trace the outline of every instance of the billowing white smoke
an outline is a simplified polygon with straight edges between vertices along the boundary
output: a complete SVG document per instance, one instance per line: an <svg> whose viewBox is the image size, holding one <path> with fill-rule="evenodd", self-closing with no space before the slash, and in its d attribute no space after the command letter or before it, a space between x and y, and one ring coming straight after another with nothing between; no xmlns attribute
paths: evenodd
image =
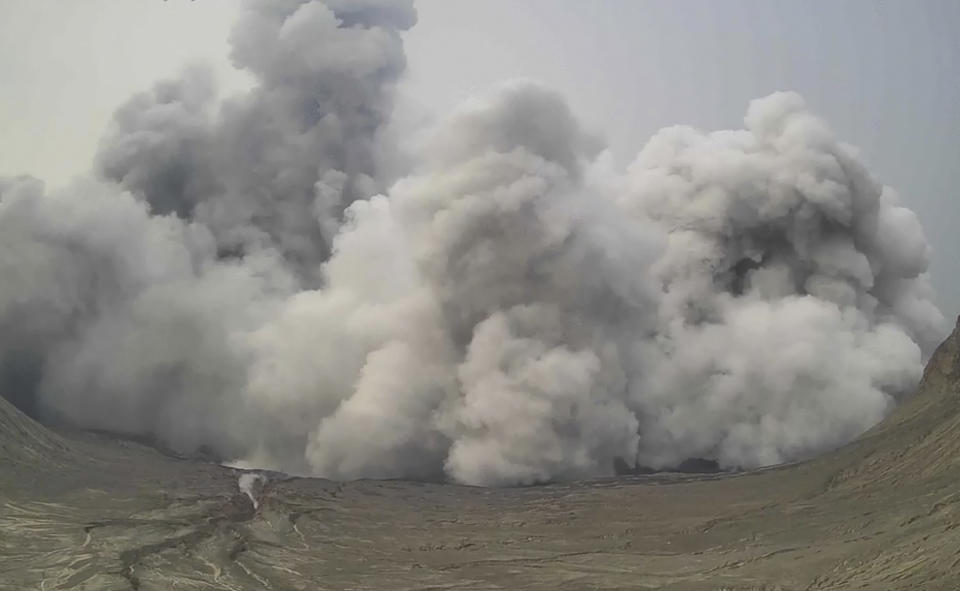
<svg viewBox="0 0 960 591"><path fill-rule="evenodd" d="M396 149L384 140L392 87L404 65L399 33L416 20L409 3L372 0L253 2L233 34L235 62L255 74L258 83L248 94L217 103L208 76L196 69L133 100L119 111L97 160L107 182L88 182L48 195L34 179L0 181L0 381L6 395L37 411L86 426L150 435L184 451L209 446L225 459L287 471L333 477L449 478L473 484L514 484L612 473L615 459L657 468L699 456L729 467L752 467L801 458L845 442L881 419L918 380L923 360L945 329L925 275L929 248L916 218L789 92L752 102L742 130L703 134L688 128L668 128L653 138L626 173L615 171L597 139L582 131L560 97L531 83L513 83L468 104L437 128L407 176L394 183L380 174L380 161Z"/></svg>
<svg viewBox="0 0 960 591"><path fill-rule="evenodd" d="M745 120L746 130L701 134L683 126L661 131L643 150L629 172L631 188L619 202L628 210L658 219L669 232L665 250L652 271L662 289L656 350L643 361L645 372L632 384L641 419L640 461L660 466L692 456L717 457L723 465L764 465L804 456L850 439L880 419L899 395L909 391L921 374L921 352L929 352L942 337L944 325L925 275L930 250L915 214L899 205L895 193L872 179L851 148L838 142L824 123L807 112L801 98L794 93L778 93L751 103Z"/></svg>
<svg viewBox="0 0 960 591"><path fill-rule="evenodd" d="M233 63L253 75L257 85L247 93L218 103L210 73L195 68L178 80L161 82L150 92L135 96L117 112L113 125L103 141L97 164L105 176L145 199L155 214L175 213L204 224L213 232L221 253L236 254L267 248L276 248L307 283L315 283L316 266L326 258L343 209L354 200L368 197L386 188L376 179L379 157L378 136L391 111L391 88L406 64L398 31L412 26L416 18L410 1L348 0L324 3L298 0L259 0L250 2L231 35Z"/></svg>
<svg viewBox="0 0 960 591"><path fill-rule="evenodd" d="M240 475L238 479L238 487L241 493L247 496L250 500L254 510L259 509L259 502L258 497L267 479L263 474L257 473L247 472Z"/></svg>

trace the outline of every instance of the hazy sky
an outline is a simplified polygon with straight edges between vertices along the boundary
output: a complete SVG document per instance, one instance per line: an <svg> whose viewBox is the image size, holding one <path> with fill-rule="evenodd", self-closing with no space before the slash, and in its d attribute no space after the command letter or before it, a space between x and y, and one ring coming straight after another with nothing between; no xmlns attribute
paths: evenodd
<svg viewBox="0 0 960 591"><path fill-rule="evenodd" d="M906 204L917 212L935 249L933 273L943 311L949 315L960 313L960 234L960 200L954 191L960 180L960 3L955 0L901 1L803 1L481 0L417 0L421 21L406 37L410 72L402 87L405 104L417 104L416 113L441 114L474 92L506 78L525 77L540 80L564 93L581 119L606 138L618 161L626 163L660 127L682 123L706 129L739 127L748 100L778 90L797 90L848 142L858 146L877 177L898 190ZM88 170L98 137L114 108L129 96L194 60L215 66L226 89L243 87L244 77L230 70L226 40L238 4L229 0L83 0L0 0L0 174L32 173L56 186Z"/></svg>

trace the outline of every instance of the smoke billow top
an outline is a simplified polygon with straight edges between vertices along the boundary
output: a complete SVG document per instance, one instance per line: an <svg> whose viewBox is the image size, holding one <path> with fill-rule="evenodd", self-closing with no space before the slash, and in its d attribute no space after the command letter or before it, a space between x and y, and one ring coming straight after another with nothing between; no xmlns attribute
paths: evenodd
<svg viewBox="0 0 960 591"><path fill-rule="evenodd" d="M880 420L914 385L944 326L925 273L930 250L917 219L793 93L777 93L750 103L742 130L705 133L684 126L665 129L652 138L626 171L614 169L599 140L582 130L560 96L532 83L511 83L466 104L433 131L399 179L384 172L399 149L389 139L393 88L405 68L400 33L416 23L412 4L390 0L252 1L233 31L232 59L256 79L250 91L221 100L209 73L197 68L132 98L119 109L97 155L95 177L54 193L32 178L0 179L0 388L35 413L89 427L151 436L185 452L205 445L225 459L260 467L335 478L377 477L446 478L478 485L512 484L610 474L616 458L654 468L706 457L725 467L754 467L802 458L846 442Z"/></svg>

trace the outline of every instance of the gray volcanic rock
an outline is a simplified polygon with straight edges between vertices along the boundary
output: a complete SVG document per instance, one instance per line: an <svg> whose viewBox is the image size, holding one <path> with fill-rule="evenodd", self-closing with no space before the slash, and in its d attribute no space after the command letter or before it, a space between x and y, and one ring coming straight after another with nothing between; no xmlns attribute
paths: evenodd
<svg viewBox="0 0 960 591"><path fill-rule="evenodd" d="M738 475L661 474L523 488L497 489L398 481L359 481L340 483L267 474L249 489L259 502L257 509L237 483L242 471L169 457L143 445L90 433L55 433L30 419L0 397L0 589L164 590L169 589L656 589L689 590L957 589L960 568L960 328L933 355L917 393L886 420L852 444L815 460Z"/></svg>

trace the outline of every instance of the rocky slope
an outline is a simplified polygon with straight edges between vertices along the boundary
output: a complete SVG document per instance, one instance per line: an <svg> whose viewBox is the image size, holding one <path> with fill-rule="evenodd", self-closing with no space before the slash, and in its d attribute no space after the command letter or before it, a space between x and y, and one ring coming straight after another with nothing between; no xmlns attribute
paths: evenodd
<svg viewBox="0 0 960 591"><path fill-rule="evenodd" d="M0 589L164 590L169 589L657 589L688 590L957 589L960 566L960 326L932 357L917 393L889 418L852 444L813 461L735 476L653 475L515 489L489 489L395 481L338 483L314 479L285 479L275 474L251 487L258 509L238 486L239 472L218 466L173 459L141 445L92 434L54 433L26 417L0 397Z"/></svg>

